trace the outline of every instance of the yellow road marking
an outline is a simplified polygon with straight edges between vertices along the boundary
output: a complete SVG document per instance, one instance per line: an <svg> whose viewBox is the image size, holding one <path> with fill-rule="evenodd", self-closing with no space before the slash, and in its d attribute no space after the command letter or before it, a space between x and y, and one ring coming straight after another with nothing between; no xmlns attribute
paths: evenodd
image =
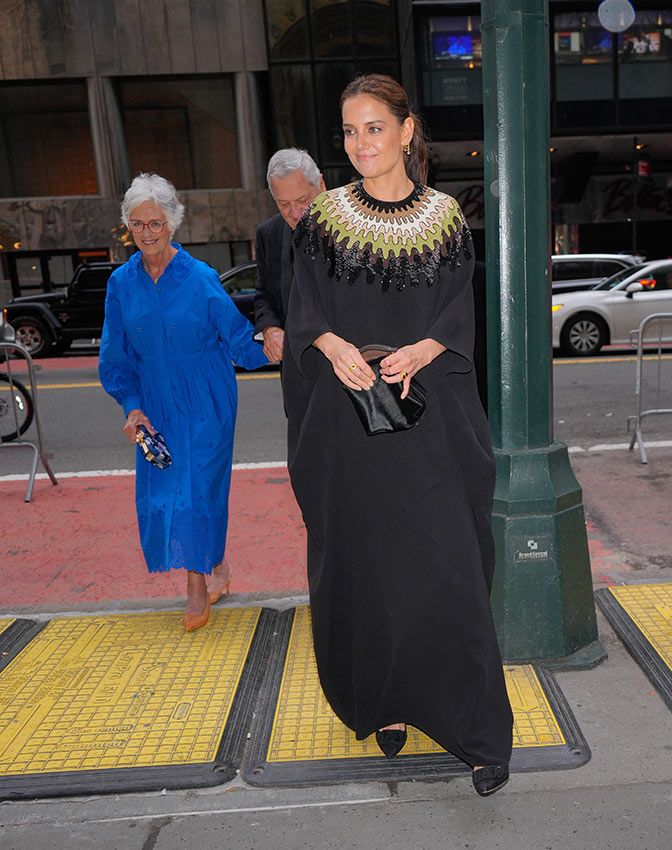
<svg viewBox="0 0 672 850"><path fill-rule="evenodd" d="M102 387L101 383L97 381L84 381L82 382L54 383L42 383L38 384L38 390L47 389L51 390L56 389L89 388L98 388ZM279 373L269 373L267 374L254 374L237 376L238 381L258 380L279 379ZM2 391L3 387L0 387L0 391Z"/></svg>

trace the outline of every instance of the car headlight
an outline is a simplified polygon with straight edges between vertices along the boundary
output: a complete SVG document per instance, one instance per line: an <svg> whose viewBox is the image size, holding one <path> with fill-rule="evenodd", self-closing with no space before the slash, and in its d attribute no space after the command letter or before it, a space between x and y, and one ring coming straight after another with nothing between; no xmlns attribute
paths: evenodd
<svg viewBox="0 0 672 850"><path fill-rule="evenodd" d="M563 308L564 305L560 303L557 303L552 305L551 309L554 314L556 312Z"/></svg>

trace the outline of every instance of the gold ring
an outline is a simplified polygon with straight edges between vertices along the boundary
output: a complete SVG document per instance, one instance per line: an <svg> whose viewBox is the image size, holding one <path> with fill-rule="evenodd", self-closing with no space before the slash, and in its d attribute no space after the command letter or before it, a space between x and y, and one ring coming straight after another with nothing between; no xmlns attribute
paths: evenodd
<svg viewBox="0 0 672 850"><path fill-rule="evenodd" d="M356 370L358 364L352 363L349 368L353 371Z"/></svg>
<svg viewBox="0 0 672 850"><path fill-rule="evenodd" d="M400 372L402 380L404 380L408 376L408 372L404 371Z"/></svg>

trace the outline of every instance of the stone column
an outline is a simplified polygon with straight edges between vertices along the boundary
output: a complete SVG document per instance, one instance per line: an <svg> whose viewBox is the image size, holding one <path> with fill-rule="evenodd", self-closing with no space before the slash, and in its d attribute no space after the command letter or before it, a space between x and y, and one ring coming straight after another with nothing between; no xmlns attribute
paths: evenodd
<svg viewBox="0 0 672 850"><path fill-rule="evenodd" d="M264 125L257 83L254 73L245 71L235 73L235 90L236 120L241 187L245 189L255 191L265 188L266 161L264 139Z"/></svg>
<svg viewBox="0 0 672 850"><path fill-rule="evenodd" d="M87 78L88 106L98 185L98 194L104 197L117 197L124 193L130 182L130 170L121 113L112 82L109 78L96 76Z"/></svg>

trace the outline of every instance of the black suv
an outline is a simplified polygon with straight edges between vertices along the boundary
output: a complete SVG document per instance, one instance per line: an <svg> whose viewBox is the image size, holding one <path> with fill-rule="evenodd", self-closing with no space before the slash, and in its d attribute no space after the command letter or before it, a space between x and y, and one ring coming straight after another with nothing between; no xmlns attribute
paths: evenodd
<svg viewBox="0 0 672 850"><path fill-rule="evenodd" d="M78 265L71 281L65 288L51 292L11 299L6 306L7 319L15 329L17 342L21 344L35 357L62 353L69 348L73 340L83 338L93 339L100 336L104 318L104 305L107 283L112 271L119 266L111 261Z"/></svg>
<svg viewBox="0 0 672 850"><path fill-rule="evenodd" d="M5 307L8 321L15 329L17 342L21 344L35 357L64 353L75 339L97 339L101 335L104 318L104 306L107 283L112 271L120 265L109 261L80 265L75 271L72 281L63 289L32 296L24 296L11 299ZM248 263L220 275L220 280L241 313L253 322L253 305L255 264Z"/></svg>

